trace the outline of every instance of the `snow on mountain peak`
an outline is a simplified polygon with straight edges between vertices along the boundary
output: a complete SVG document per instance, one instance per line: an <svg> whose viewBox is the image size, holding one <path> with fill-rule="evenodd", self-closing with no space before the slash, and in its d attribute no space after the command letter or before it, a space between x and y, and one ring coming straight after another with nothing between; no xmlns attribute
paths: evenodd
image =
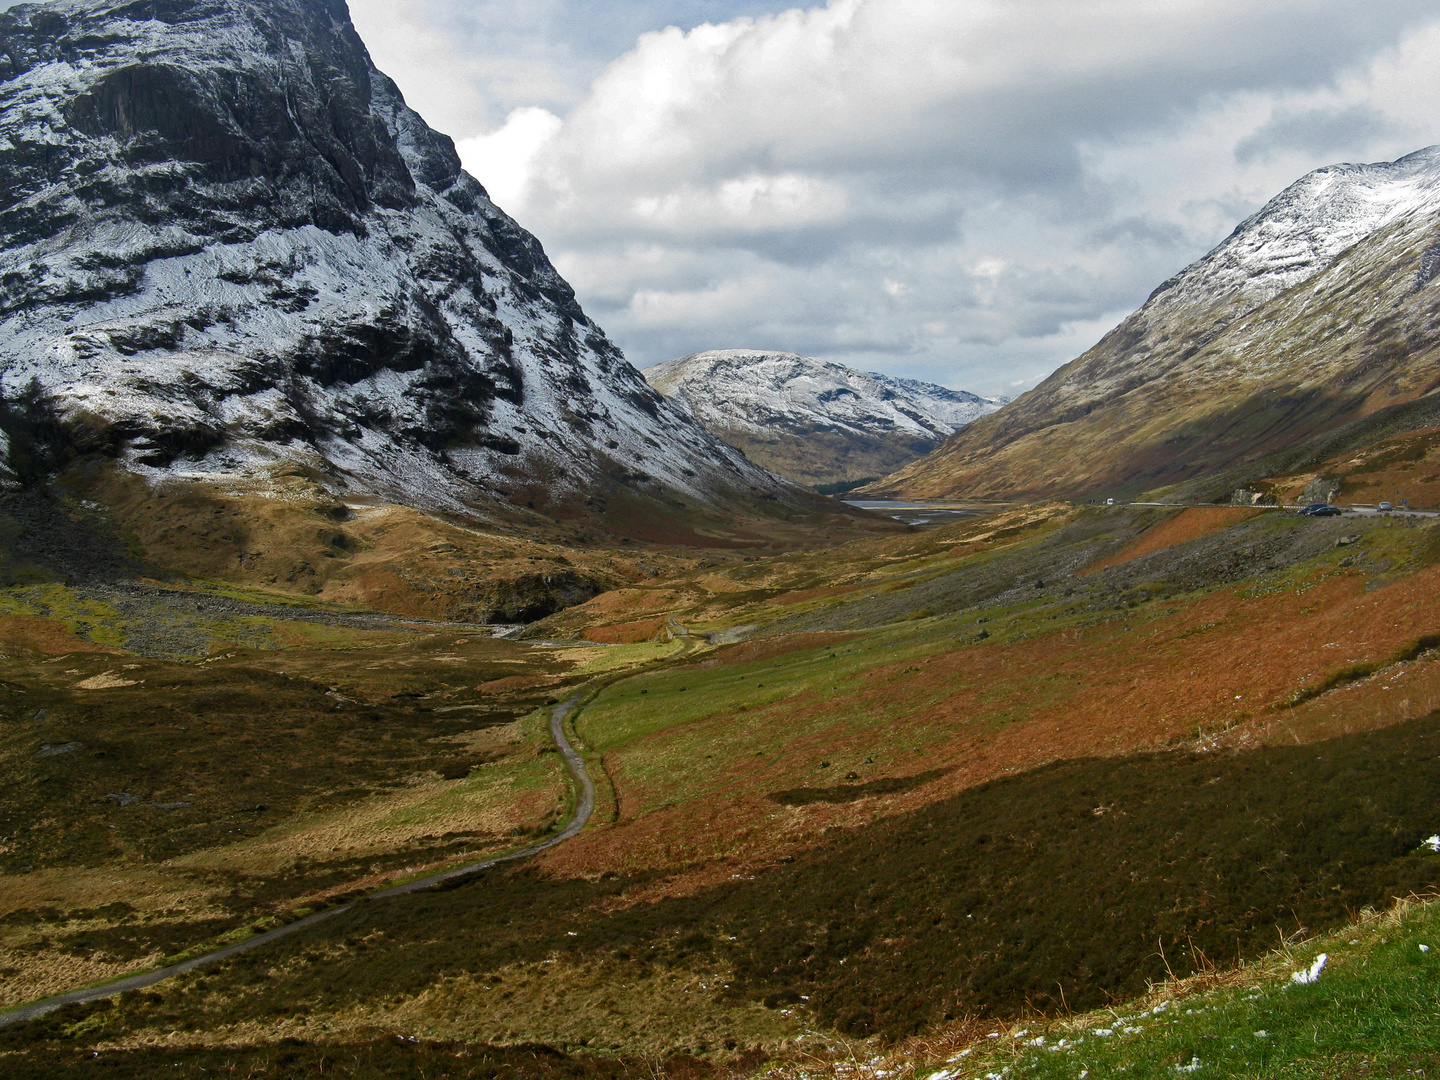
<svg viewBox="0 0 1440 1080"><path fill-rule="evenodd" d="M657 396L582 310L535 240L491 202L484 188L461 169L451 140L431 130L371 62L341 0L53 0L0 13L0 368L0 421L10 441L60 429L73 448L110 453L133 471L173 476L264 477L277 462L305 462L345 485L438 509L523 500L536 482L581 491L603 477L685 491L704 501L736 491L781 491L785 486L697 428L683 410Z"/></svg>
<svg viewBox="0 0 1440 1080"><path fill-rule="evenodd" d="M788 353L741 350L713 350L662 363L643 372L653 387L668 398L684 403L700 424L769 469L805 484L835 484L883 475L925 453L949 435L980 416L998 409L1004 402L920 381L858 371L838 364Z"/></svg>
<svg viewBox="0 0 1440 1080"><path fill-rule="evenodd" d="M1296 181L1238 226L1223 243L1156 289L1150 301L1159 310L1205 298L1214 300L1241 297L1252 307L1313 276L1347 248L1400 217L1440 203L1440 146L1430 146L1392 162L1334 165L1315 170Z"/></svg>
<svg viewBox="0 0 1440 1080"><path fill-rule="evenodd" d="M667 397L681 398L706 428L763 431L780 425L800 430L837 429L862 434L900 433L937 442L981 415L999 408L1005 402L910 379L862 372L834 363L789 353L736 350L710 350L654 366L642 372L653 387Z"/></svg>
<svg viewBox="0 0 1440 1080"><path fill-rule="evenodd" d="M1262 476L1276 455L1343 429L1350 432L1403 430L1411 413L1429 425L1429 414L1417 404L1435 393L1440 297L1434 286L1440 251L1440 147L1429 147L1389 163L1336 165L1311 172L1286 188L1207 254L1158 287L1146 303L1085 352L995 416L960 433L927 459L906 468L875 489L913 497L936 494L1013 498L1156 489L1227 469Z"/></svg>

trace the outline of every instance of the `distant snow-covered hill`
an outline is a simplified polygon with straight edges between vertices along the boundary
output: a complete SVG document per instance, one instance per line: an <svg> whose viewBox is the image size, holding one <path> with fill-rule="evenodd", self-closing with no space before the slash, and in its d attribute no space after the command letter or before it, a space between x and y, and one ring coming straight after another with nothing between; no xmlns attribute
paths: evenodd
<svg viewBox="0 0 1440 1080"><path fill-rule="evenodd" d="M429 128L371 61L342 0L181 0L120 4L101 0L57 0L0 11L0 429L11 479L58 469L77 454L107 455L127 470L156 478L264 482L276 467L305 466L331 483L435 510L596 502L607 487L673 507L676 496L708 504L812 505L815 500L756 467L696 426L688 412L657 395L584 312L535 239L493 204L481 184L462 171L451 140Z"/></svg>
<svg viewBox="0 0 1440 1080"><path fill-rule="evenodd" d="M1000 408L1005 399L990 399L915 380L862 372L838 364L787 353L715 349L660 364L643 371L651 386L668 398L683 401L701 425L769 469L802 483L824 485L882 476L930 451L938 442L979 417Z"/></svg>

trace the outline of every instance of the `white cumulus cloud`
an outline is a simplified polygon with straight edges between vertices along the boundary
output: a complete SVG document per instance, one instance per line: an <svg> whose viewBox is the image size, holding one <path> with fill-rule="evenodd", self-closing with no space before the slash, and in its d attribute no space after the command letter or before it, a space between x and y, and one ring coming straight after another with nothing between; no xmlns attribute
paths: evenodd
<svg viewBox="0 0 1440 1080"><path fill-rule="evenodd" d="M1336 161L1397 156L1433 141L1440 14L1420 0L1361 6L1350 0L850 0L786 9L708 4L723 17L671 27L697 0L578 6L399 0L387 25L404 30L387 47L404 70L394 73L421 109L446 86L463 160L508 211L539 236L588 309L640 366L711 347L783 348L984 391L1014 392L1078 353L1169 274L1219 240L1239 219L1307 169ZM580 48L584 27L628 14L654 26L604 55ZM514 48L510 57L485 44L487 25Z"/></svg>

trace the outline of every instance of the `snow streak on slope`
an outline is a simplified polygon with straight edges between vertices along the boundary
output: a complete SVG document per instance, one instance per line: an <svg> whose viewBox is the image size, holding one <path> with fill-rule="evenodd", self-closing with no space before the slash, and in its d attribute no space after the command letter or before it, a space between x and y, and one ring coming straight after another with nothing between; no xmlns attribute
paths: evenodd
<svg viewBox="0 0 1440 1080"><path fill-rule="evenodd" d="M1392 163L1335 165L1307 174L1242 223L1215 249L1158 287L1145 304L1092 349L1019 400L1012 414L1060 403L1071 409L1089 406L1155 378L1187 376L1190 358L1208 341L1263 304L1320 273L1342 253L1395 222L1440 207L1440 147L1430 147Z"/></svg>
<svg viewBox="0 0 1440 1080"><path fill-rule="evenodd" d="M830 490L829 485L847 485L886 474L928 452L943 438L1004 403L918 381L864 373L840 365L787 353L720 350L697 354L652 367L644 373L655 390L686 405L705 428L746 453L754 461L797 482Z"/></svg>
<svg viewBox="0 0 1440 1080"><path fill-rule="evenodd" d="M0 12L0 388L8 437L58 428L83 449L108 451L142 474L264 477L277 462L305 462L347 486L438 509L522 499L528 485L580 492L606 477L711 501L787 487L698 429L684 411L655 394L585 314L534 239L494 206L481 185L462 171L451 141L428 128L370 61L341 0L59 0Z"/></svg>

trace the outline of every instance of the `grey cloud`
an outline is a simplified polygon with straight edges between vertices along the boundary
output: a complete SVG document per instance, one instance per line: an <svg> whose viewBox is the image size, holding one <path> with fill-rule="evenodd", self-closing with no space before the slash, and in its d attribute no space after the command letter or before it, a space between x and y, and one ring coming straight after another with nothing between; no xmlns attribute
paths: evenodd
<svg viewBox="0 0 1440 1080"><path fill-rule="evenodd" d="M743 35L707 43L635 38L644 31L788 11L805 3L734 0L527 0L399 0L422 4L460 51L489 65L523 60L553 75L549 88L528 93L523 78L475 75L491 129L518 106L543 106L564 120L544 181L507 207L544 241L592 314L639 366L715 346L787 349L997 391L1072 358L1109 328L1091 322L1138 305L1155 286L1202 252L1294 175L1239 182L1235 165L1264 171L1264 154L1220 140L1214 180L1196 184L1193 158L1165 159L1167 141L1183 139L1202 116L1242 93L1281 102L1326 90L1399 41L1406 29L1436 18L1432 0L1359 5L1350 0L1011 1L1004 5L932 5L913 0L838 0L781 16L786 24L747 53ZM726 214L720 188L751 175L797 175L838 193L834 212ZM851 38L795 42L853 3ZM1337 142L1293 129L1254 137L1299 140L1317 167ZM1156 143L1155 159L1097 171L1096 162L1146 140ZM625 123L656 120L629 152ZM1185 200L1151 202L1165 182L1186 188ZM414 75L444 85L451 73L436 65ZM639 213L644 200L679 208L673 213ZM912 19L943 32L917 36ZM353 0L384 8L398 0Z"/></svg>
<svg viewBox="0 0 1440 1080"><path fill-rule="evenodd" d="M1184 250L1192 241L1185 231L1173 223L1142 216L1126 216L1107 221L1089 233L1087 239L1098 246L1145 246L1153 249Z"/></svg>
<svg viewBox="0 0 1440 1080"><path fill-rule="evenodd" d="M1139 17L1131 29L1135 56L1110 65L1075 63L1092 44L1083 40L1058 41L1039 38L1035 63L1015 65L1015 75L992 87L957 93L905 114L812 125L771 142L726 153L723 139L708 149L698 165L726 173L747 153L775 168L812 167L842 171L871 169L884 159L902 162L905 170L959 170L998 182L1007 189L1064 188L1076 182L1083 171L1076 145L1085 140L1122 138L1136 131L1184 123L1209 96L1247 91L1304 90L1330 84L1338 74L1392 44L1405 29L1435 16L1432 0L1396 0L1381 6L1353 4L1353 0L1293 1L1217 8L1215 18L1198 21L1184 40L1159 49L1146 39L1149 25ZM1014 4L1016 12L1031 8L1036 21L1046 18L1045 4ZM1097 34L1126 34L1125 26L1096 26ZM769 108L785 110L787 101L768 102ZM984 57L965 55L966 62L981 63Z"/></svg>
<svg viewBox="0 0 1440 1080"><path fill-rule="evenodd" d="M708 347L780 347L839 359L862 356L896 373L986 370L981 389L1002 386L1015 371L1030 379L1048 351L1051 367L1081 352L1108 327L1094 327L1091 340L1068 336L1066 328L1137 306L1155 285L1216 241L1257 204L1220 180L1190 197L1185 206L1145 207L1142 177L1093 172L1095 159L1130 140L1178 138L1204 114L1242 91L1282 99L1333 87L1434 9L1405 0L1379 12L1340 0L1251 6L1216 4L1214 18L1179 19L1162 49L1138 27L1133 50L1119 49L1113 62L1085 63L1090 43L1078 39L1046 57L1044 40L1028 42L1038 60L1023 57L989 86L956 88L893 109L859 98L859 109L805 100L810 84L798 80L789 99L759 78L753 102L734 72L717 67L713 76L729 90L675 119L690 141L684 154L667 159L598 160L584 134L591 121L583 104L572 116L576 165L565 173L568 190L589 190L572 212L550 217L542 203L527 208L558 246L576 252L601 252L634 237L697 262L717 256L705 285L667 286L663 273L637 272L629 289L610 279L602 321L637 363L645 365ZM845 211L831 219L765 227L696 210L695 221L637 220L627 209L637 193L663 194L745 175L746 171L802 173L836 186L848 195ZM658 291L675 300L667 315L634 308L627 298ZM728 307L716 299L729 284L743 298ZM612 84L607 115L627 113ZM1268 195L1296 177L1286 174L1258 191ZM1137 3L1135 11L1148 18L1161 8ZM1214 210L1222 201L1236 204L1234 214Z"/></svg>
<svg viewBox="0 0 1440 1080"><path fill-rule="evenodd" d="M1285 151L1300 151L1309 155L1359 154L1378 140L1393 133L1395 127L1379 110L1367 105L1354 105L1349 107L1278 112L1261 128L1239 142L1234 151L1235 159L1244 165L1257 160L1268 160Z"/></svg>
<svg viewBox="0 0 1440 1080"><path fill-rule="evenodd" d="M1138 24L1133 27L1097 6L1096 38L1133 36L1133 57L1124 55L1125 42L1106 42L1116 61L1091 60L1084 40L1052 40L1036 30L1035 57L989 59L983 41L961 40L953 63L994 68L977 87L962 78L932 94L907 92L905 81L926 79L925 68L883 77L865 68L865 41L855 43L856 55L838 55L836 78L872 79L879 93L868 97L863 86L818 93L811 82L758 75L739 60L696 53L696 63L713 64L713 84L695 84L696 96L676 103L669 114L670 132L688 144L685 152L667 156L648 153L627 161L609 152L616 112L647 109L648 84L636 81L631 103L611 84L604 111L577 107L566 130L572 157L564 188L587 187L600 199L609 185L620 204L641 193L741 176L748 170L808 172L853 190L863 186L943 192L974 205L993 195L1007 199L1035 193L1054 199L1068 211L1103 216L1076 204L1085 199L1084 147L1182 126L1218 96L1244 91L1288 92L1322 86L1394 41L1403 29L1434 10L1430 0L1399 0L1381 7L1358 8L1349 0L1290 1L1264 5L1219 5L1213 19L1177 18L1173 26L1135 4ZM625 213L579 213L555 223L567 243L600 243L605 234L647 228ZM1039 5L1016 4L998 32L1023 36L1021 12ZM1147 35L1157 24L1175 39L1159 45ZM899 62L898 54L876 53L875 67ZM903 218L903 204L879 216Z"/></svg>

